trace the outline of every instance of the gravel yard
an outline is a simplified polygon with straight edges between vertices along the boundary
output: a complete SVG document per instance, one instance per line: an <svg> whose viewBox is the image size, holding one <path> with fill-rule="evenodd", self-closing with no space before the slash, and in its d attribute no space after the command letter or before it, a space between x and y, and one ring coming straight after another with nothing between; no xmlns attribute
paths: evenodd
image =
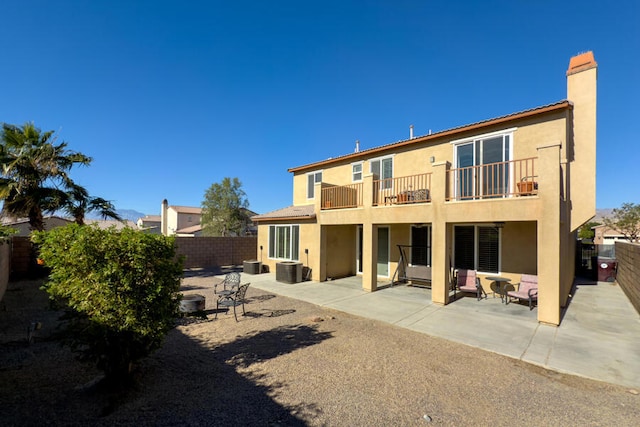
<svg viewBox="0 0 640 427"><path fill-rule="evenodd" d="M308 426L420 426L435 425L636 426L640 417L640 396L623 387L558 373L492 353L258 290L250 287L248 293L247 315L236 322L232 313L219 313L215 320L211 278L188 277L183 280L183 291L207 296L207 319L183 318L169 334L163 347L139 365L134 389L114 395L95 390L90 383L100 375L96 369L76 361L70 351L51 338L61 313L49 310L46 294L39 290L40 281L12 282L0 306L0 418L2 425L205 425ZM30 345L26 343L27 329L32 320L43 323Z"/></svg>

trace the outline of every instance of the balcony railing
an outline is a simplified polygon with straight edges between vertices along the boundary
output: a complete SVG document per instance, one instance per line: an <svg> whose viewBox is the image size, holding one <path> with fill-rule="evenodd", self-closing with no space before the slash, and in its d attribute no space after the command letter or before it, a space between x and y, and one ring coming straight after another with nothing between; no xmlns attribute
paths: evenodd
<svg viewBox="0 0 640 427"><path fill-rule="evenodd" d="M362 183L341 186L334 186L322 188L321 193L321 208L324 209L350 208L361 207L363 204Z"/></svg>
<svg viewBox="0 0 640 427"><path fill-rule="evenodd" d="M535 169L535 158L523 159L448 170L447 175L448 190L446 200L472 200L498 198L513 196L530 196L538 193L537 177Z"/></svg>
<svg viewBox="0 0 640 427"><path fill-rule="evenodd" d="M416 203L424 203L430 201L431 173L421 174L373 181L373 205L407 204Z"/></svg>

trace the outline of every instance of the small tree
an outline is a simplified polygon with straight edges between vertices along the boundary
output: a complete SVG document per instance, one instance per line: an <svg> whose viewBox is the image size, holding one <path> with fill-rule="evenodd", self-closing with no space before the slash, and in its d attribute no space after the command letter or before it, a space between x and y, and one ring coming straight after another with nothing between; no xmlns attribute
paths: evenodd
<svg viewBox="0 0 640 427"><path fill-rule="evenodd" d="M590 221L585 224L581 227L580 228L578 232L578 237L581 239L592 239L595 237L595 233L593 229L592 228L601 224L597 222Z"/></svg>
<svg viewBox="0 0 640 427"><path fill-rule="evenodd" d="M604 222L606 226L621 233L631 242L637 242L640 238L640 204L629 203L625 203L619 208L613 209L612 216L604 218Z"/></svg>
<svg viewBox="0 0 640 427"><path fill-rule="evenodd" d="M178 291L182 274L182 260L177 258L173 237L146 234L127 228L119 231L114 228L102 230L96 226L82 226L71 224L50 231L35 233L32 238L39 247L39 256L51 271L49 278L44 287L52 299L63 303L69 308L71 315L69 344L86 359L96 361L98 368L103 370L108 384L121 384L128 379L133 363L159 348L166 334L172 326L179 307Z"/></svg>
<svg viewBox="0 0 640 427"><path fill-rule="evenodd" d="M210 236L227 236L233 233L239 236L246 226L248 219L246 214L246 210L249 205L246 195L242 189L242 185L238 178L232 178L225 177L221 183L214 183L205 193L205 198L202 204L202 218L203 234Z"/></svg>

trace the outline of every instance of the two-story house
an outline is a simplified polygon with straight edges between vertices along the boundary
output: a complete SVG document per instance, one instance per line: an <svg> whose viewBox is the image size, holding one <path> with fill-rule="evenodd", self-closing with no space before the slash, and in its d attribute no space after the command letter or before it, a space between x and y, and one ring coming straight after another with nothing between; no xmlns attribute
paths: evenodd
<svg viewBox="0 0 640 427"><path fill-rule="evenodd" d="M203 236L202 229L202 207L196 207L169 205L165 198L161 205L161 214L159 217L159 229L161 234L166 235L175 235L179 237L198 237ZM240 234L244 236L256 235L257 231L255 225L249 219L243 226ZM241 208L247 219L257 214L246 208Z"/></svg>
<svg viewBox="0 0 640 427"><path fill-rule="evenodd" d="M259 224L258 249L266 248L264 262L274 271L277 263L284 260L300 261L312 269L312 280L323 281L330 277L361 275L364 290L375 291L380 280L391 280L400 262L429 266L431 273L431 294L433 302L446 305L450 300L451 271L456 268L477 269L484 287L492 286L487 276L502 276L517 284L522 274L537 274L539 283L538 321L558 325L573 284L576 235L578 228L595 216L596 110L597 65L591 51L571 58L567 72L567 99L546 105L321 161L288 169L293 175L293 206L252 218Z"/></svg>

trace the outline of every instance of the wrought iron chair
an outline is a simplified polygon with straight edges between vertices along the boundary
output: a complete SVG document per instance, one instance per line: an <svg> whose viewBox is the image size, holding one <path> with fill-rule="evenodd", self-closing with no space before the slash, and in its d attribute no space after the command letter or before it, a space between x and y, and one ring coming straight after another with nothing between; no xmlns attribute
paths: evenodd
<svg viewBox="0 0 640 427"><path fill-rule="evenodd" d="M236 306L242 306L242 315L246 315L244 306L245 302L245 295L250 283L246 283L238 287L236 291L232 293L227 295L223 294L218 297L216 301L216 309L215 318L217 318L218 311L220 307L226 307L228 311L229 307L233 307L234 315L236 322L238 321L237 317Z"/></svg>
<svg viewBox="0 0 640 427"><path fill-rule="evenodd" d="M475 293L479 302L483 294L486 299L487 295L482 286L475 270L462 269L458 269L455 274L454 281L454 298L455 300L457 290L458 291L462 292Z"/></svg>
<svg viewBox="0 0 640 427"><path fill-rule="evenodd" d="M221 295L228 295L237 291L241 280L241 276L239 272L229 272L225 277L222 282L218 283L214 285L214 294Z"/></svg>
<svg viewBox="0 0 640 427"><path fill-rule="evenodd" d="M533 302L537 301L538 295L538 282L537 275L523 274L521 276L521 281L518 285L518 290L508 291L506 297L506 304L509 304L511 298L515 298L521 300L527 300L529 304L529 309L532 310L533 308Z"/></svg>

